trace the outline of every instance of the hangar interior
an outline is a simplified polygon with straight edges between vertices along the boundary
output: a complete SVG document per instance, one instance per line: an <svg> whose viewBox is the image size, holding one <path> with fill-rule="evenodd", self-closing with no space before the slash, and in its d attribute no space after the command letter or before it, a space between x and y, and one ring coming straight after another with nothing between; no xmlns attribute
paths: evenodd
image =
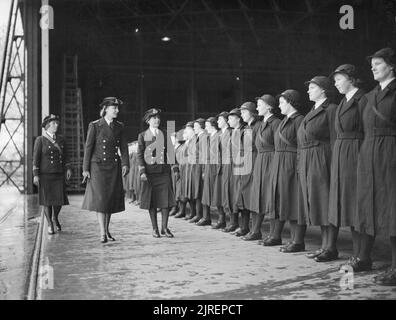
<svg viewBox="0 0 396 320"><path fill-rule="evenodd" d="M391 0L348 0L300 0L296 1L280 0L49 0L48 4L53 8L54 28L49 30L49 112L61 115L65 104L65 57L76 57L71 64L78 82L74 84L81 89L82 121L82 136L86 131L89 122L99 117L99 104L105 96L116 96L124 102L119 118L126 125L128 142L135 140L139 131L143 129L142 116L147 107L160 107L163 111L163 121L176 119L176 130L191 119L214 115L223 110L228 110L265 93L277 94L288 88L294 88L305 94L304 82L316 75L327 75L337 66L343 63L354 63L360 71L367 90L374 85L365 56L382 47L395 45L395 2ZM42 116L42 65L40 11L44 0L19 0L18 4L22 15L26 48L26 143L24 191L32 192L30 162L32 150L31 143L39 133ZM354 30L342 30L339 25L342 5L351 5L354 10ZM303 93L307 109L311 106Z"/></svg>

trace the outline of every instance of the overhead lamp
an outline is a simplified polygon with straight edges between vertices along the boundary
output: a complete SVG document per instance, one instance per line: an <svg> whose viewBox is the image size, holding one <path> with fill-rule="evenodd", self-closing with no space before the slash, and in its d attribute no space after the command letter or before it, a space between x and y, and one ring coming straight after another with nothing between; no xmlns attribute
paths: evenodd
<svg viewBox="0 0 396 320"><path fill-rule="evenodd" d="M135 33L138 33L139 32L139 28L136 28L135 31Z"/></svg>
<svg viewBox="0 0 396 320"><path fill-rule="evenodd" d="M167 36L165 36L160 39L164 42L167 42L171 40L171 38Z"/></svg>

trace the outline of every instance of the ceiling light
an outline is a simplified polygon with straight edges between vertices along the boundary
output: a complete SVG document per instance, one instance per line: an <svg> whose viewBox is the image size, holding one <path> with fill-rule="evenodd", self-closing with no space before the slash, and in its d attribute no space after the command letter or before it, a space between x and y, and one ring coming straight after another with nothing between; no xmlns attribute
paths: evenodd
<svg viewBox="0 0 396 320"><path fill-rule="evenodd" d="M162 41L167 42L171 40L171 38L167 36L165 36L161 38Z"/></svg>

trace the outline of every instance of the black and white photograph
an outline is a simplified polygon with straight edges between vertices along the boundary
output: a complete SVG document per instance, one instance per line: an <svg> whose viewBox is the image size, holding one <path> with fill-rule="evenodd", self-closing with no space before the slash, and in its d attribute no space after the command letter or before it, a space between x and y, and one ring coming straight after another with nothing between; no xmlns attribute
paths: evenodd
<svg viewBox="0 0 396 320"><path fill-rule="evenodd" d="M264 301L283 300L396 300L396 0L0 0L0 300L145 300L144 318L158 319L237 318L252 312Z"/></svg>

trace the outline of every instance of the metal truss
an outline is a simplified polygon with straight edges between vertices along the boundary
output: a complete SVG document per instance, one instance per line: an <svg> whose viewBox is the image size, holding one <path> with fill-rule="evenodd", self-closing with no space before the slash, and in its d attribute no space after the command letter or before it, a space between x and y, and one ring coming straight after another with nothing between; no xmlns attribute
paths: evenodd
<svg viewBox="0 0 396 320"><path fill-rule="evenodd" d="M25 125L26 98L25 75L26 64L25 57L25 46L20 8L17 0L12 0L11 5L7 32L1 71L0 86L1 90L0 97L1 108L0 119L0 187L7 186L12 186L16 188L23 193L26 185L25 140L26 142Z"/></svg>

